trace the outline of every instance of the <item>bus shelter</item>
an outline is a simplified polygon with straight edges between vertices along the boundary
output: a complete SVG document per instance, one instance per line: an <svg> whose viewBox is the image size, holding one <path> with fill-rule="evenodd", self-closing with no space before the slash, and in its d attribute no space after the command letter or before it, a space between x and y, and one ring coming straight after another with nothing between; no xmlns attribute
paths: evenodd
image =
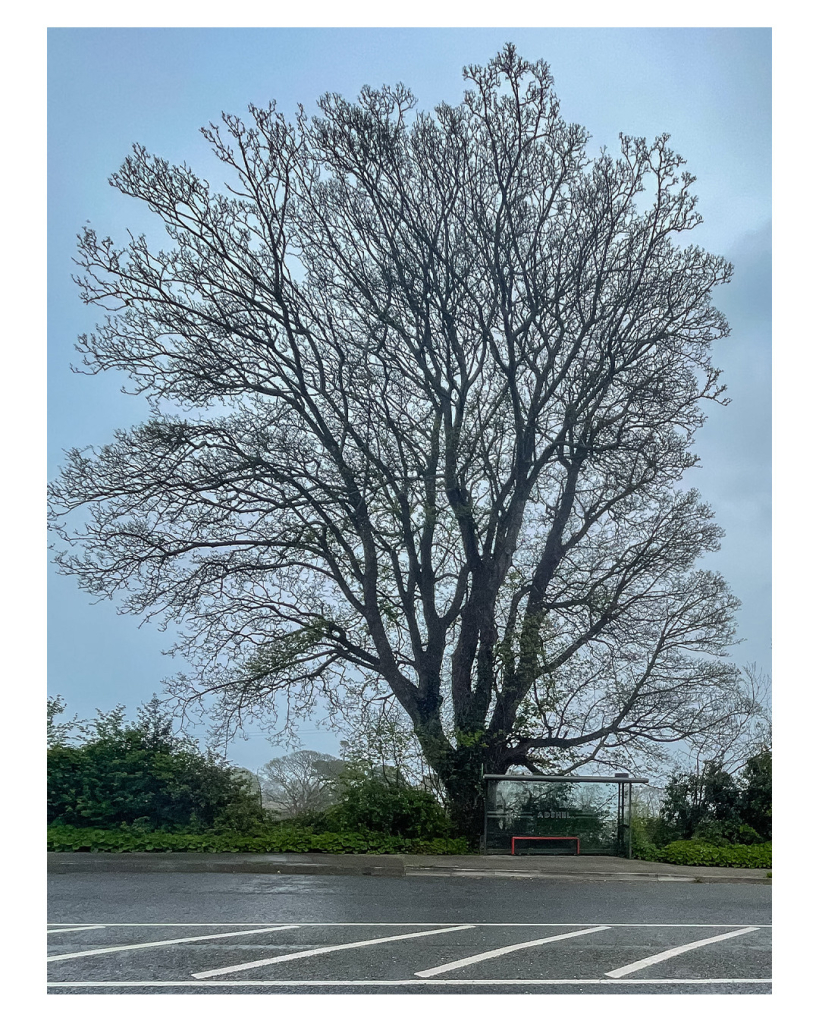
<svg viewBox="0 0 819 1024"><path fill-rule="evenodd" d="M482 853L566 855L571 854L631 857L631 811L634 785L648 783L647 779L623 774L604 776L512 774L483 776L485 790Z"/></svg>

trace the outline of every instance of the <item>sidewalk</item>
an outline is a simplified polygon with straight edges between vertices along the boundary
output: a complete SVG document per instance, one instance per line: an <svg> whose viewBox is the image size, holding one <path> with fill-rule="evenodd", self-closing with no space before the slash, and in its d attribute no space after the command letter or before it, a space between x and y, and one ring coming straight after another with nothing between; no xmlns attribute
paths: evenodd
<svg viewBox="0 0 819 1024"><path fill-rule="evenodd" d="M715 882L772 884L766 869L741 869L714 867L693 867L601 856L492 856L348 855L283 853L279 854L135 853L48 853L48 871L54 873L115 871L126 872L229 872L312 875L358 875L392 877L456 877L561 879L567 881L664 882Z"/></svg>

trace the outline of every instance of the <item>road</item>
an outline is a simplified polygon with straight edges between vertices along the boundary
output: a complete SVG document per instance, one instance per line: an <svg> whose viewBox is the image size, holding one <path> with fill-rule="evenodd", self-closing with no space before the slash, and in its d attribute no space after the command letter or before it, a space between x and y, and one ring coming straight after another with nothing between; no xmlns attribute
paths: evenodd
<svg viewBox="0 0 819 1024"><path fill-rule="evenodd" d="M771 888L761 885L422 877L398 878L237 874L104 872L54 875L49 878L49 991L53 993L402 992L574 992L770 993Z"/></svg>

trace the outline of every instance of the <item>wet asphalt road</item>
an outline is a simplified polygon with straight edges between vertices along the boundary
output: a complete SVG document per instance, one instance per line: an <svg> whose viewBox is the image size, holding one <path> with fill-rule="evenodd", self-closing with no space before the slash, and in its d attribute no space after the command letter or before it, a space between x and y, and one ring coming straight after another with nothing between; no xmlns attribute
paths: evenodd
<svg viewBox="0 0 819 1024"><path fill-rule="evenodd" d="M50 993L261 992L439 992L577 992L770 993L771 887L758 885L424 877L397 878L238 874L105 872L60 874L49 877L49 946ZM638 963L693 942L700 945L664 959L634 967ZM87 956L94 949L131 948ZM491 957L486 954L510 946L520 947ZM723 934L730 938L702 943Z"/></svg>

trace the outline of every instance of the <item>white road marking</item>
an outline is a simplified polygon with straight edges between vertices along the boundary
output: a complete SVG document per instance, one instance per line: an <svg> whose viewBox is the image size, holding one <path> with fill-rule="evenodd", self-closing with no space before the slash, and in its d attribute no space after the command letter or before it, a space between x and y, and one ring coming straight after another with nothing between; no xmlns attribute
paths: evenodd
<svg viewBox="0 0 819 1024"><path fill-rule="evenodd" d="M673 957L677 956L690 950L710 944L722 941L757 930L757 927L747 927L732 932L710 937L676 947L642 959L610 972L606 972L606 977L617 979Z"/></svg>
<svg viewBox="0 0 819 1024"><path fill-rule="evenodd" d="M398 934L384 937L321 947L249 962L228 967L193 973L192 977L200 979L246 970L271 964L315 956L344 949L349 949L434 935L473 928L473 925L468 924L448 927L431 931Z"/></svg>
<svg viewBox="0 0 819 1024"><path fill-rule="evenodd" d="M102 948L82 951L51 956L47 958L48 962L98 955L120 951L127 951L144 948L202 941L222 938L256 934L267 932L296 928L296 925L284 925L282 926L272 926L246 931L210 934L192 937L180 938Z"/></svg>
<svg viewBox="0 0 819 1024"><path fill-rule="evenodd" d="M99 929L105 927L101 925L86 925L82 926L62 927L49 928L46 934L61 934L67 932L72 932Z"/></svg>
<svg viewBox="0 0 819 1024"><path fill-rule="evenodd" d="M78 981L48 982L48 987L110 987L115 988L188 987L316 987L352 987L356 986L385 987L418 986L513 986L652 985L740 985L772 984L771 978L750 978L728 979L721 978L625 979L593 978L589 979L537 979L463 980L451 979L367 980L289 980L197 981Z"/></svg>
<svg viewBox="0 0 819 1024"><path fill-rule="evenodd" d="M440 966L415 973L415 977L427 978L485 960L502 956L515 951L605 930L609 927L604 925L590 928L583 930L560 934L525 942L509 945L447 963Z"/></svg>
<svg viewBox="0 0 819 1024"><path fill-rule="evenodd" d="M214 923L186 922L169 923L161 922L106 923L82 926L86 927L133 927L148 928L165 927L192 928L211 927L227 927L244 928L281 926L281 922L259 922L218 922ZM444 927L454 922L312 922L288 923L293 927ZM474 922L471 926L485 928L512 928L575 927L579 928L603 926L601 923L553 922L526 922L516 921L504 923ZM609 928L727 928L746 927L735 923L642 923L612 923L604 925ZM57 928L75 927L75 925L54 923L46 926ZM757 924L755 928L771 928L772 924Z"/></svg>

